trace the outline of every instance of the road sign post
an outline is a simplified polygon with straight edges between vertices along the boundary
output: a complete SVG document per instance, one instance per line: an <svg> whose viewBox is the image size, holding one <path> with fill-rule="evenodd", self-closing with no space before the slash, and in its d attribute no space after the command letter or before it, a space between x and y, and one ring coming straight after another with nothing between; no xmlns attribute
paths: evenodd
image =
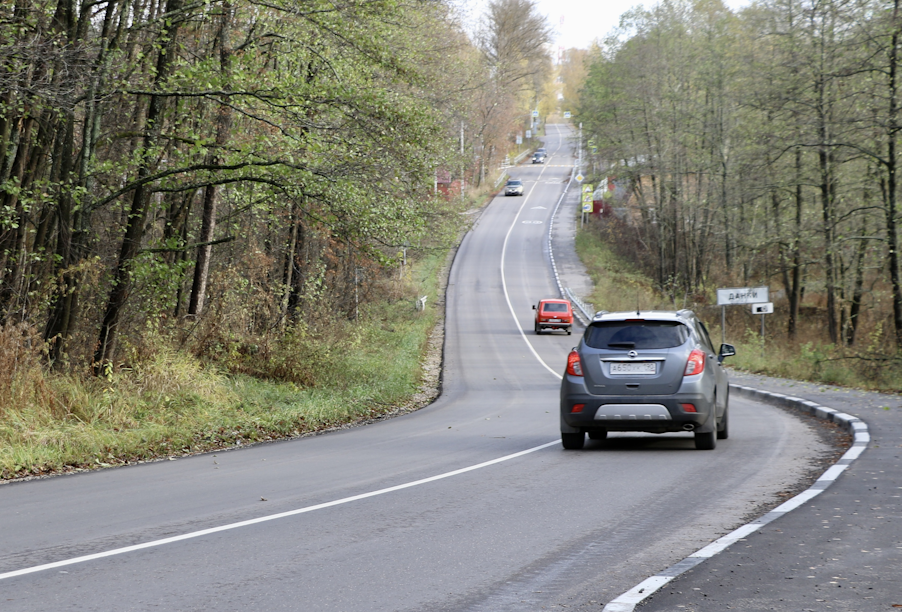
<svg viewBox="0 0 902 612"><path fill-rule="evenodd" d="M586 184L582 186L582 203L581 226L585 221L585 215L592 212L593 200L593 186L590 184Z"/></svg>
<svg viewBox="0 0 902 612"><path fill-rule="evenodd" d="M764 352L765 334L765 314L772 314L774 311L773 303L771 302L752 304L751 309L752 314L761 314L761 329L762 351L762 357Z"/></svg>
<svg viewBox="0 0 902 612"><path fill-rule="evenodd" d="M769 303L769 288L765 286L763 287L729 288L717 288L717 304L722 306L722 343L725 343L725 306L730 305L759 304L764 304Z"/></svg>

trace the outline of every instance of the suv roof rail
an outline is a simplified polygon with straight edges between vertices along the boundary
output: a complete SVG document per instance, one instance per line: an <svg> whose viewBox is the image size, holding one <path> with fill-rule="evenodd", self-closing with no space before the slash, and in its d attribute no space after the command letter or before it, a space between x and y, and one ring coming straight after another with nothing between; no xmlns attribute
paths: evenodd
<svg viewBox="0 0 902 612"><path fill-rule="evenodd" d="M677 315L685 318L689 318L693 316L694 316L694 312L692 310L683 308L685 309L681 309L676 312Z"/></svg>

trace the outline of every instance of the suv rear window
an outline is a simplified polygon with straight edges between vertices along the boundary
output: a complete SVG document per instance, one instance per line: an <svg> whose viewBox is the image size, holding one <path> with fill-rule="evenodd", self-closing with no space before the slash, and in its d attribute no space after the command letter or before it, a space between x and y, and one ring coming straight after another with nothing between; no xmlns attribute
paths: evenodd
<svg viewBox="0 0 902 612"><path fill-rule="evenodd" d="M599 349L661 349L681 346L690 337L689 330L684 324L674 321L610 321L606 322L593 323L589 328L585 337L585 341L588 346Z"/></svg>
<svg viewBox="0 0 902 612"><path fill-rule="evenodd" d="M567 305L562 303L546 303L542 308L543 311L548 312L567 312Z"/></svg>

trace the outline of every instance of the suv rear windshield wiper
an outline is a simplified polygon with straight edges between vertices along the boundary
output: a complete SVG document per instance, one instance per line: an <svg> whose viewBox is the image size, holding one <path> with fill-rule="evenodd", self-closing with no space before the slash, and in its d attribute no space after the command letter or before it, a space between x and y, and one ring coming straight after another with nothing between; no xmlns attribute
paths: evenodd
<svg viewBox="0 0 902 612"><path fill-rule="evenodd" d="M607 345L610 348L617 348L630 349L635 348L635 342L612 342Z"/></svg>

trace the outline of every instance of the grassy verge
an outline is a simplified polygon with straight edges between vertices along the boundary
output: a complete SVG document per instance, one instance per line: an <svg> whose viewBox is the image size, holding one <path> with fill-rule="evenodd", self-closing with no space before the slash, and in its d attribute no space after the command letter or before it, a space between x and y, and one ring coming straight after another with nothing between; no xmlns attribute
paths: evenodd
<svg viewBox="0 0 902 612"><path fill-rule="evenodd" d="M599 310L618 311L634 310L638 307L642 309L653 309L668 308L659 292L655 289L653 281L635 270L634 266L618 257L600 238L597 233L582 228L578 230L575 242L577 252L594 284L594 290L587 299Z"/></svg>
<svg viewBox="0 0 902 612"><path fill-rule="evenodd" d="M339 321L325 338L319 338L319 374L314 389L241 375L226 375L187 354L162 347L148 352L152 356L130 370L99 378L51 374L43 369L37 343L21 342L27 330L8 328L0 331L0 354L11 360L0 379L0 476L5 479L95 468L181 455L266 440L298 436L369 419L428 402L430 395L422 393L424 356L430 335L442 315L438 296L446 253L438 252L409 267L404 300L372 304L362 309L359 322ZM425 311L416 311L413 296L430 295Z"/></svg>
<svg viewBox="0 0 902 612"><path fill-rule="evenodd" d="M734 314L728 321L726 337L737 349L737 355L729 360L731 368L772 376L897 393L902 387L902 358L887 357L871 349L850 350L830 344L818 338L812 330L806 329L795 339L789 339L779 330L769 329L763 342L760 336L760 318L738 317ZM590 225L576 233L576 249L596 287L587 298L598 310L625 311L637 308L673 310L684 306L670 303L655 287L654 281L636 270L636 266L620 257L609 248L598 231ZM694 309L706 322L715 342L721 338L720 307L694 305Z"/></svg>

